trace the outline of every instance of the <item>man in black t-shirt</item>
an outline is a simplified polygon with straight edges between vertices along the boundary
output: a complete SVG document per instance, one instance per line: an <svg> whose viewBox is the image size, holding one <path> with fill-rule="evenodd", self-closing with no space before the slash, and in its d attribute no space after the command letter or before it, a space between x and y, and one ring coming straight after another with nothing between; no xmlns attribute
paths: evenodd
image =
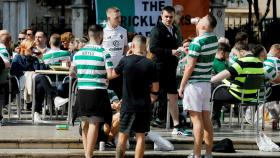
<svg viewBox="0 0 280 158"><path fill-rule="evenodd" d="M150 128L151 103L155 101L157 97L159 86L157 80L156 70L154 64L150 61L144 56L146 48L146 38L142 36L138 35L133 38L132 44L132 55L127 56L122 58L117 66L113 72L113 76L115 77L122 74L123 76L123 92L122 105L120 111L120 122L118 144L116 154L116 158L124 157L126 148L126 142L128 138L130 131L133 130L136 134L136 139L137 143L136 146L135 157L143 157L144 153L145 137L145 132L149 132Z"/></svg>

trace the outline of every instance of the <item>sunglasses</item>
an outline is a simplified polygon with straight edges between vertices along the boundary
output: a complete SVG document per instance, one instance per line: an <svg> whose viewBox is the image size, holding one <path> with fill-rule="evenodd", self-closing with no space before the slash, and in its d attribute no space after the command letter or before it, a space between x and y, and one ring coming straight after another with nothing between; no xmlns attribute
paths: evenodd
<svg viewBox="0 0 280 158"><path fill-rule="evenodd" d="M25 39L26 38L18 38L19 41L21 41Z"/></svg>
<svg viewBox="0 0 280 158"><path fill-rule="evenodd" d="M31 36L33 34L27 34L27 36Z"/></svg>

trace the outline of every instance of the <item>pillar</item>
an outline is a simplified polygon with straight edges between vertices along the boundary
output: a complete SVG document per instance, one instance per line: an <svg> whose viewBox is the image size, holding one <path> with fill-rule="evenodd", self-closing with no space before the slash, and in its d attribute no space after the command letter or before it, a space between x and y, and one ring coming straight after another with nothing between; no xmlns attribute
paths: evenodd
<svg viewBox="0 0 280 158"><path fill-rule="evenodd" d="M87 29L83 27L86 19L87 7L84 2L84 0L75 0L74 4L72 6L72 33L77 37L82 37L84 34L84 29Z"/></svg>
<svg viewBox="0 0 280 158"><path fill-rule="evenodd" d="M214 31L218 37L224 37L225 35L225 26L224 28L225 22L224 24L225 18L225 7L226 7L222 2L221 0L214 0L211 6L211 9L212 13L215 17L217 21L217 25Z"/></svg>

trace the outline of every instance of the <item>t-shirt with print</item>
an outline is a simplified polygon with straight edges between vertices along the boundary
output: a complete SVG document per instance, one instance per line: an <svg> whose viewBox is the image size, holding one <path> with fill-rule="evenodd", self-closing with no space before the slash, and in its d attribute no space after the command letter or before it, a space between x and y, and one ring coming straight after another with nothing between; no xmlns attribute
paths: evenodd
<svg viewBox="0 0 280 158"><path fill-rule="evenodd" d="M115 68L123 56L124 48L124 47L128 45L127 36L127 30L120 26L113 28L109 27L108 24L107 24L105 28L103 30L104 34L103 35L103 41L102 46L106 51L110 53L112 62Z"/></svg>
<svg viewBox="0 0 280 158"><path fill-rule="evenodd" d="M61 61L65 60L69 60L70 62L70 53L68 51L62 50L58 49L60 50L49 49L51 50L47 51L44 55L43 53L43 60L45 64L52 65L61 65Z"/></svg>
<svg viewBox="0 0 280 158"><path fill-rule="evenodd" d="M105 53L105 49L98 45L87 44L87 45L82 48L74 55L72 65L73 66L77 68L77 72L78 84L77 82L78 89L88 90L101 89L107 89L107 74L106 70L112 68L113 68L113 63L112 65L110 54L106 52Z"/></svg>
<svg viewBox="0 0 280 158"><path fill-rule="evenodd" d="M206 82L210 82L212 69L213 61L215 57L215 55L217 51L218 45L218 41L217 36L212 33L204 33L204 34L195 38L194 39L190 44L188 57L191 58L197 58L197 61L194 69L189 79L189 83Z"/></svg>
<svg viewBox="0 0 280 158"><path fill-rule="evenodd" d="M3 60L5 62L10 62L10 56L7 50L5 45L1 43L0 44L0 56Z"/></svg>
<svg viewBox="0 0 280 158"><path fill-rule="evenodd" d="M126 56L121 59L115 70L117 74L122 74L123 76L123 94L121 110L123 112L149 112L151 108L150 91L150 87L152 83L157 81L156 69L154 64L144 56L132 55L128 56Z"/></svg>

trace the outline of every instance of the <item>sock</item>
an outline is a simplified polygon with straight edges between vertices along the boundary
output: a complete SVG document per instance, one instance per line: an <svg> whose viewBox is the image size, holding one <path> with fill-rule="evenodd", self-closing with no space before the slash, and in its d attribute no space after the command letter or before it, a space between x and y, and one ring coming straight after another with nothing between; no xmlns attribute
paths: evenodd
<svg viewBox="0 0 280 158"><path fill-rule="evenodd" d="M178 125L174 126L174 128L180 128L181 127L180 124L176 124Z"/></svg>

